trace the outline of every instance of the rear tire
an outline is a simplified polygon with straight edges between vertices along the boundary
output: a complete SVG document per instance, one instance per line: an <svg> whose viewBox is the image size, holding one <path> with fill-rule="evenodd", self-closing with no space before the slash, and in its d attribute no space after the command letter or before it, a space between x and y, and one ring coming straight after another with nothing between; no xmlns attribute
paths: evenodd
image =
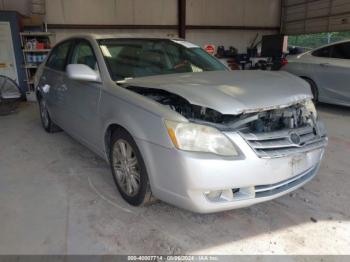
<svg viewBox="0 0 350 262"><path fill-rule="evenodd" d="M125 201L134 206L148 205L154 203L155 199L152 195L146 167L141 154L132 136L125 130L121 128L114 131L111 138L110 153L110 163L114 181L121 195Z"/></svg>
<svg viewBox="0 0 350 262"><path fill-rule="evenodd" d="M42 125L46 132L51 133L57 132L61 130L57 125L55 125L51 119L51 118L47 109L46 101L42 98L38 100L39 104L39 109L41 121Z"/></svg>
<svg viewBox="0 0 350 262"><path fill-rule="evenodd" d="M312 80L311 79L302 77L303 79L309 83L311 91L313 95L313 101L315 104L318 103L318 89L316 83Z"/></svg>

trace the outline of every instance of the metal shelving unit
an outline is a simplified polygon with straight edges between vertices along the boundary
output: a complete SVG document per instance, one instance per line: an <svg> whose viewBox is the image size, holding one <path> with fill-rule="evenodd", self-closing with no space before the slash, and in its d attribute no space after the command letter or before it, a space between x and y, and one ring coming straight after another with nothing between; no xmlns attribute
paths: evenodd
<svg viewBox="0 0 350 262"><path fill-rule="evenodd" d="M36 71L39 66L45 59L47 55L51 49L51 44L53 41L54 33L46 32L21 32L20 34L21 38L21 42L24 59L24 64L22 65L25 70L27 79L26 81L28 86L27 90L29 94L34 91L34 76Z"/></svg>
<svg viewBox="0 0 350 262"><path fill-rule="evenodd" d="M52 49L23 49L23 52L27 53L30 52L43 53L48 52Z"/></svg>

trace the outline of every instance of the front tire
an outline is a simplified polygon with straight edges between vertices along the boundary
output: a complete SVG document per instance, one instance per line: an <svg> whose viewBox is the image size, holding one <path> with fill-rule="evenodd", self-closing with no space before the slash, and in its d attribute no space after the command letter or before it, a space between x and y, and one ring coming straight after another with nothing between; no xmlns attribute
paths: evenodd
<svg viewBox="0 0 350 262"><path fill-rule="evenodd" d="M39 108L41 121L42 125L46 132L51 133L52 133L56 132L60 130L59 127L54 124L51 119L48 111L46 102L42 97L39 101Z"/></svg>
<svg viewBox="0 0 350 262"><path fill-rule="evenodd" d="M147 172L145 164L141 154L134 140L126 130L119 128L112 135L111 142L110 159L110 163L114 180L117 187L123 199L132 205L137 206L150 204L155 201L152 195Z"/></svg>

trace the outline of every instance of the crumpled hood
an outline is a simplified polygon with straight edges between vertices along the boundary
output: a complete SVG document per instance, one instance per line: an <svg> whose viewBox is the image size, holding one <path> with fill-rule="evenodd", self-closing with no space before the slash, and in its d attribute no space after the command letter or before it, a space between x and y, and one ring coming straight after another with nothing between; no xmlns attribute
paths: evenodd
<svg viewBox="0 0 350 262"><path fill-rule="evenodd" d="M223 114L238 114L246 112L253 112L287 106L306 99L311 99L312 95L307 83L301 79L286 72L256 71L210 71L212 72L189 73L151 76L125 80L125 86L136 86L150 88L161 89L181 96L193 104L213 109L218 111Z"/></svg>

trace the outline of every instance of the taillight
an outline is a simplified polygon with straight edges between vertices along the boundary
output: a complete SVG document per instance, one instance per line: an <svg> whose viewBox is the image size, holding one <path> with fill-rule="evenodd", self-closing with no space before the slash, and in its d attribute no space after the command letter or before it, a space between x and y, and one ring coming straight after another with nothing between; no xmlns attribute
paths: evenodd
<svg viewBox="0 0 350 262"><path fill-rule="evenodd" d="M288 64L288 60L286 58L282 58L281 61L281 66L284 66Z"/></svg>

